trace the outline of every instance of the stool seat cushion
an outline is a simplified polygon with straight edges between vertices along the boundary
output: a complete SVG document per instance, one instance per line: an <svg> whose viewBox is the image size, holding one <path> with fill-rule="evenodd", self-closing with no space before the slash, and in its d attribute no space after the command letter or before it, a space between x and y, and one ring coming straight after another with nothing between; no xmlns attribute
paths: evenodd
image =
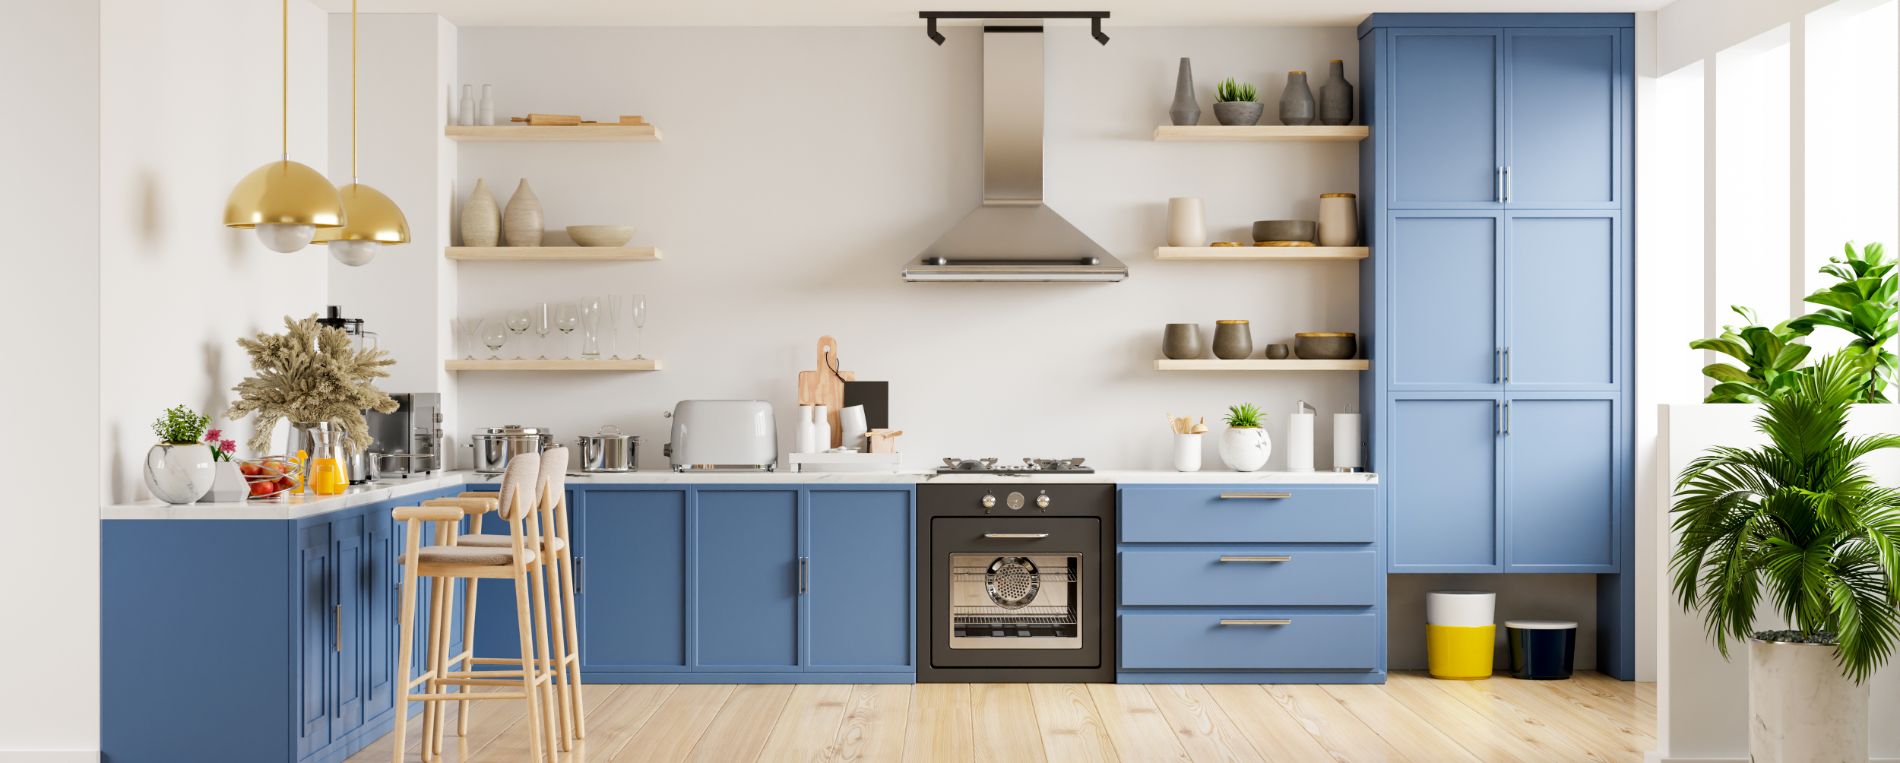
<svg viewBox="0 0 1900 763"><path fill-rule="evenodd" d="M511 536L503 534L471 534L458 536L457 541L458 545L491 548L512 548ZM558 551L566 548L566 542L562 539L557 537L552 539L554 549Z"/></svg>
<svg viewBox="0 0 1900 763"><path fill-rule="evenodd" d="M505 566L514 563L514 556L512 548L500 548L457 545L459 546L430 546L420 549L418 558L421 564L461 565L478 566ZM526 562L531 563L537 558L532 549L524 551L527 556Z"/></svg>

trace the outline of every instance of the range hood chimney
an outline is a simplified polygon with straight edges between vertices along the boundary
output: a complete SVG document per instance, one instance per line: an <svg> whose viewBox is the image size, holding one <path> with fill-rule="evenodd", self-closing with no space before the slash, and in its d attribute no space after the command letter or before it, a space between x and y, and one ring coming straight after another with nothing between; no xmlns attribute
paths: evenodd
<svg viewBox="0 0 1900 763"><path fill-rule="evenodd" d="M1044 65L1043 27L1039 25L1023 26L988 25L983 28L983 196L979 205L902 269L904 280L914 282L1116 282L1128 276L1126 266L1043 202ZM1097 39L1107 43L1098 26L1106 13L924 13L934 41L937 17L1000 18L1083 17L1094 19Z"/></svg>

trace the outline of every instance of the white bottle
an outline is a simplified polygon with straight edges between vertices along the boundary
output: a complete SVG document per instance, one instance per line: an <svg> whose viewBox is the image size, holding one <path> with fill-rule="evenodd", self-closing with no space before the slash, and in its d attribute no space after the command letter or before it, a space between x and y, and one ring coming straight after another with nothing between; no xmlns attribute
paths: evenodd
<svg viewBox="0 0 1900 763"><path fill-rule="evenodd" d="M496 124L493 97L493 89L491 84L484 84L478 110L478 124L484 126L492 126Z"/></svg>
<svg viewBox="0 0 1900 763"><path fill-rule="evenodd" d="M810 453L815 452L816 432L812 419L813 406L807 405L800 405L798 411L795 432L795 453Z"/></svg>
<svg viewBox="0 0 1900 763"><path fill-rule="evenodd" d="M1299 401L1296 411L1289 416L1289 428L1287 444L1287 470L1294 472L1314 472L1314 431L1316 412L1313 407L1304 401Z"/></svg>
<svg viewBox="0 0 1900 763"><path fill-rule="evenodd" d="M814 433L814 452L824 452L831 449L832 433L829 421L829 414L828 407L824 405L813 405L812 410L812 422Z"/></svg>
<svg viewBox="0 0 1900 763"><path fill-rule="evenodd" d="M471 126L475 124L476 114L476 103L473 93L473 87L469 84L463 84L461 98L458 110L458 124L464 126Z"/></svg>

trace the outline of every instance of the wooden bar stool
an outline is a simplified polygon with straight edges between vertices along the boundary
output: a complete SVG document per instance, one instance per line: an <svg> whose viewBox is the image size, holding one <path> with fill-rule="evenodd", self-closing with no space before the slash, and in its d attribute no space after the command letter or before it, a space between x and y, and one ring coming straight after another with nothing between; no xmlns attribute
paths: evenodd
<svg viewBox="0 0 1900 763"><path fill-rule="evenodd" d="M532 759L553 761L553 723L544 723L544 708L551 709L552 677L546 614L546 587L542 561L542 523L532 521L538 501L534 494L541 458L529 454L514 457L508 464L497 501L499 514L508 525L510 544L502 548L458 545L456 527L465 514L459 506L445 505L402 507L391 512L395 519L407 523L397 673L402 680L396 701L394 760L401 763L405 751L408 702L424 701L425 742L422 747L424 761L439 753L441 704L452 701L519 699L527 701ZM469 672L453 673L447 669L447 596L455 579L473 581L488 578L513 580L521 655L516 670L485 672L480 678ZM417 583L429 577L437 593L425 657L429 667L414 679L408 678L413 662ZM422 521L437 522L439 544L421 546ZM519 691L469 693L472 686L518 687ZM462 688L462 692L448 693L450 687Z"/></svg>

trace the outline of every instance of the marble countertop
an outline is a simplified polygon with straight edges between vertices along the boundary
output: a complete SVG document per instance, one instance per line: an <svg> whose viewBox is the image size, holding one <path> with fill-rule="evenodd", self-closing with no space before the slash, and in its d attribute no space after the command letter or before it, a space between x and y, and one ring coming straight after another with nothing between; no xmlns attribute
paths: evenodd
<svg viewBox="0 0 1900 763"><path fill-rule="evenodd" d="M153 499L134 503L102 506L101 518L105 520L189 519L194 520L293 520L463 484L468 472L448 472L403 479L395 479L353 486L340 495L325 496L288 494L268 499L236 502L206 502L172 505Z"/></svg>

